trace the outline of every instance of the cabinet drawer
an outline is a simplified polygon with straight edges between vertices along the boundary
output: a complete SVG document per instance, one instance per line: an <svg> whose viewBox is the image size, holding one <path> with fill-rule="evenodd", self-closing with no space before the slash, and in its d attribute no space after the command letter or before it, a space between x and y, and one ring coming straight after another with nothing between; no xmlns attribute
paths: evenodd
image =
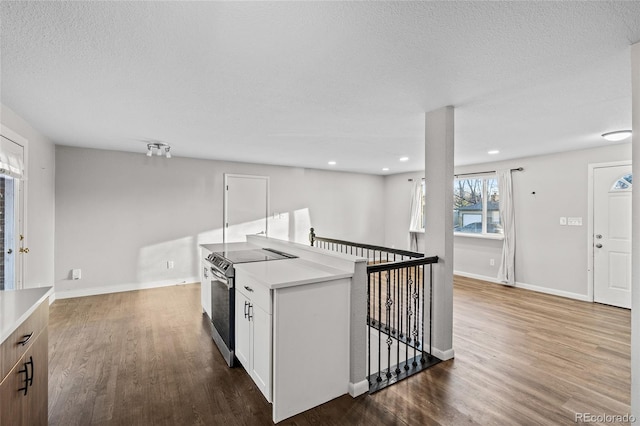
<svg viewBox="0 0 640 426"><path fill-rule="evenodd" d="M255 280L238 276L235 283L236 290L240 292L248 298L251 302L253 304L263 309L266 313L270 314L272 313L271 306L271 295L269 289Z"/></svg>
<svg viewBox="0 0 640 426"><path fill-rule="evenodd" d="M0 348L0 380L6 376L28 349L48 323L49 309L48 297L36 309L5 341Z"/></svg>

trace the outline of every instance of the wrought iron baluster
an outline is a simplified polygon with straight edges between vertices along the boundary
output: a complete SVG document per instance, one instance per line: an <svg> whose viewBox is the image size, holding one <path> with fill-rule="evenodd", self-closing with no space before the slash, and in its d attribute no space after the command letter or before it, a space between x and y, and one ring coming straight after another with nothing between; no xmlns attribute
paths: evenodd
<svg viewBox="0 0 640 426"><path fill-rule="evenodd" d="M367 320L368 324L367 328L367 332L368 352L367 351L368 359L368 371L367 378L370 386L371 384L371 325L372 321L371 320L371 298L370 300L371 294L371 274L367 274Z"/></svg>
<svg viewBox="0 0 640 426"><path fill-rule="evenodd" d="M408 352L408 344L410 341L410 330L409 330L411 322L411 306L410 302L411 282L410 278L408 276L408 268L404 268L405 278L404 278L406 290L405 294L406 308L405 334L406 338L405 343L405 362L404 369L407 370L409 369Z"/></svg>
<svg viewBox="0 0 640 426"><path fill-rule="evenodd" d="M413 267L414 291L413 297L414 299L414 328L412 333L413 339L413 360L412 364L415 368L417 365L416 359L417 353L417 346L419 345L418 332L418 320L420 315L419 312L419 296L420 292L418 282L418 273L417 266Z"/></svg>
<svg viewBox="0 0 640 426"><path fill-rule="evenodd" d="M425 282L425 267L421 265L420 269L421 273L421 281L420 279L422 290L422 308L421 327L422 341L421 350L421 354L420 363L423 364L426 362L425 355L425 307L426 309L425 302L426 293Z"/></svg>
<svg viewBox="0 0 640 426"><path fill-rule="evenodd" d="M388 333L389 333L386 341L387 345L387 352L388 360L387 371L386 375L387 379L391 378L391 348L393 341L391 337L390 328L391 319L390 321L391 313L391 309L393 302L390 291L390 270L385 273L386 277L386 293L387 299L385 304L386 308L386 325L385 327Z"/></svg>
<svg viewBox="0 0 640 426"><path fill-rule="evenodd" d="M404 294L403 290L405 285L406 284L402 278L402 270L398 268L398 280L400 281L398 285L398 292L400 295L400 305L398 311L398 316L400 319L400 324L398 324L398 338L403 339L405 335L404 324L405 320L404 315L404 311L407 309L404 302ZM400 356L398 356L398 364L400 361Z"/></svg>
<svg viewBox="0 0 640 426"><path fill-rule="evenodd" d="M393 271L394 277L394 289L396 293L396 303L394 306L394 313L396 318L395 323L395 334L397 339L396 354L396 366L395 373L397 377L401 372L399 367L400 363L400 342L401 337L400 328L401 306L397 306L401 298L401 288L399 280L399 270L395 267Z"/></svg>
<svg viewBox="0 0 640 426"><path fill-rule="evenodd" d="M429 315L430 313L429 320L429 356L432 356L432 337L433 315L433 266L431 263L429 266L430 275L429 284L430 297L429 295L430 308Z"/></svg>
<svg viewBox="0 0 640 426"><path fill-rule="evenodd" d="M378 272L378 298L377 302L378 310L378 366L377 381L380 382L382 381L381 372L381 357L382 349L381 345L382 341L382 328L380 322L382 315L381 308L382 310L381 295L381 272Z"/></svg>

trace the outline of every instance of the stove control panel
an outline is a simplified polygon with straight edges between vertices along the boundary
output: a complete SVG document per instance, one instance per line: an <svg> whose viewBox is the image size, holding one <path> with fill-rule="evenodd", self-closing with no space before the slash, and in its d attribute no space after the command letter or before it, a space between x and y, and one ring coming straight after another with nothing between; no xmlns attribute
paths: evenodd
<svg viewBox="0 0 640 426"><path fill-rule="evenodd" d="M218 269L221 271L226 272L232 264L227 260L218 256L217 256L213 253L211 253L211 254L207 256L207 260Z"/></svg>

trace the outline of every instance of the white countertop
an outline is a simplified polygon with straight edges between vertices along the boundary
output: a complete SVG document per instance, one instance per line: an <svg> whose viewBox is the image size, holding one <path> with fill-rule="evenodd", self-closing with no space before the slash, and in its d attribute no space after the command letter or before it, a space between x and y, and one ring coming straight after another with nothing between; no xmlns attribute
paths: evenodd
<svg viewBox="0 0 640 426"><path fill-rule="evenodd" d="M353 276L353 271L349 271L335 268L318 263L303 259L298 258L296 259L285 259L261 262L244 263L234 265L236 270L236 277L246 274L257 280L261 284L265 285L270 289L275 289L300 285L322 282L344 278L348 278Z"/></svg>
<svg viewBox="0 0 640 426"><path fill-rule="evenodd" d="M244 250L251 249L258 249L262 248L262 247L246 242L235 242L233 243L222 243L204 244L200 244L200 246L212 252L224 252Z"/></svg>
<svg viewBox="0 0 640 426"><path fill-rule="evenodd" d="M29 289L0 291L0 343L1 345L36 309L52 292L53 287L39 287Z"/></svg>

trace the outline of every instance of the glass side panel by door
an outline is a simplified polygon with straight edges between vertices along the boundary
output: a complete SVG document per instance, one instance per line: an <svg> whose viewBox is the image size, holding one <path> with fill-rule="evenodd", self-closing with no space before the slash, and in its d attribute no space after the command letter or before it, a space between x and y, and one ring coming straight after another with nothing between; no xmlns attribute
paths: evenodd
<svg viewBox="0 0 640 426"><path fill-rule="evenodd" d="M16 180L7 176L0 175L0 257L1 261L0 268L0 290L16 289L16 218L17 196Z"/></svg>

